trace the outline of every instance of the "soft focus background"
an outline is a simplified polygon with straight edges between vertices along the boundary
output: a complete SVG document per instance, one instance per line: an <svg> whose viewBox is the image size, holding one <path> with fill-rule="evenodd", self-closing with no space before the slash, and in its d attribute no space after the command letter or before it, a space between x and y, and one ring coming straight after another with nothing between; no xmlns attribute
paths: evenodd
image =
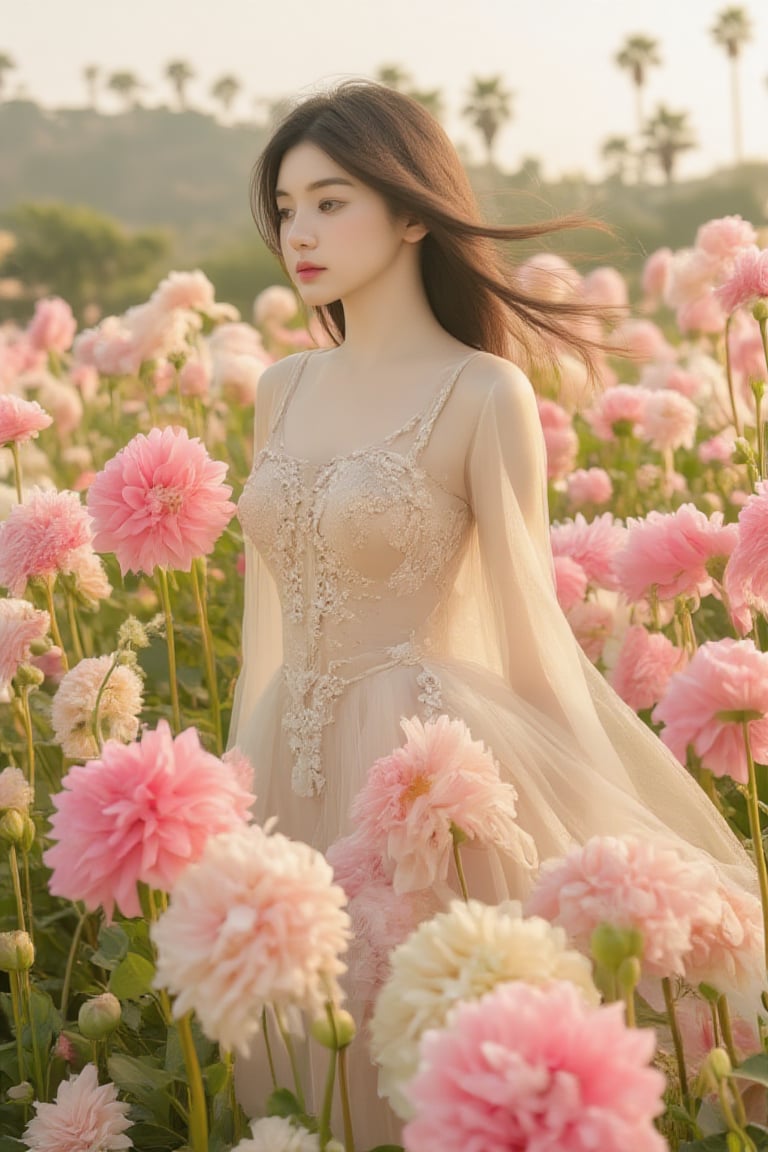
<svg viewBox="0 0 768 1152"><path fill-rule="evenodd" d="M614 263L634 281L645 255L660 245L688 245L701 222L731 212L762 225L768 199L768 11L763 3L730 6L717 0L671 4L662 0L460 0L392 0L383 8L350 0L257 4L250 0L219 0L214 7L177 0L135 0L129 7L114 0L41 0L25 4L1 0L0 16L0 318L27 319L39 295L61 293L87 322L143 299L169 267L200 266L216 284L217 295L248 313L258 291L281 276L257 240L248 208L248 177L262 142L285 101L347 76L374 77L413 93L439 116L463 155L488 215L512 221L580 209L606 219L616 228L617 241L579 235L554 242L575 253Z"/></svg>

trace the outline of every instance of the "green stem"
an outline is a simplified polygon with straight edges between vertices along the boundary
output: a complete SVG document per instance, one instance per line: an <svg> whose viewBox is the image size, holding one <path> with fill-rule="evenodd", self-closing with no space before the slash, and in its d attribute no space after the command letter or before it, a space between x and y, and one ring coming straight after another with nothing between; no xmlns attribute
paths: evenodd
<svg viewBox="0 0 768 1152"><path fill-rule="evenodd" d="M23 1024L21 1014L19 978L19 973L12 971L9 976L14 1027L16 1042L19 1082L26 1080L26 1066L22 1041Z"/></svg>
<svg viewBox="0 0 768 1152"><path fill-rule="evenodd" d="M21 707L26 739L28 768L28 781L33 793L35 786L35 756L34 737L29 699L29 685L25 685L20 689Z"/></svg>
<svg viewBox="0 0 768 1152"><path fill-rule="evenodd" d="M44 586L48 611L50 619L51 634L55 644L60 648L62 655L62 660L65 673L69 667L68 659L59 628L57 620L53 593L54 579L49 577L44 582Z"/></svg>
<svg viewBox="0 0 768 1152"><path fill-rule="evenodd" d="M348 1048L344 1047L338 1054L339 1081L343 1120L344 1134L344 1144L345 1152L355 1152L355 1147L353 1134L347 1066L347 1056Z"/></svg>
<svg viewBox="0 0 768 1152"><path fill-rule="evenodd" d="M734 426L737 436L741 436L741 431L738 414L734 387L729 343L730 327L735 313L731 313L726 320L724 336L725 360L725 364L728 390Z"/></svg>
<svg viewBox="0 0 768 1152"><path fill-rule="evenodd" d="M744 739L748 771L747 804L753 849L758 876L762 906L766 971L768 971L768 876L761 830L755 764L752 754L747 721L742 721L742 728Z"/></svg>
<svg viewBox="0 0 768 1152"><path fill-rule="evenodd" d="M465 902L469 901L468 889L467 886L461 858L459 842L455 834L453 837L453 855L462 896Z"/></svg>
<svg viewBox="0 0 768 1152"><path fill-rule="evenodd" d="M294 1082L296 1098L299 1103L301 1111L304 1112L306 1106L296 1054L292 1039L281 1012L276 1006L275 1013L278 1025L289 1059L292 1071Z"/></svg>
<svg viewBox="0 0 768 1152"><path fill-rule="evenodd" d="M22 852L22 857L24 873L24 885L27 914L28 932L34 946L34 909L29 862L29 853L23 849Z"/></svg>
<svg viewBox="0 0 768 1152"><path fill-rule="evenodd" d="M191 1026L190 1014L188 1012L177 1021L177 1025L186 1069L189 1088L189 1133L191 1146L194 1152L208 1152L208 1121L204 1087L198 1057L195 1049Z"/></svg>
<svg viewBox="0 0 768 1152"><path fill-rule="evenodd" d="M66 595L66 603L68 620L76 662L82 660L84 655L75 608L74 596L71 591L67 590Z"/></svg>
<svg viewBox="0 0 768 1152"><path fill-rule="evenodd" d="M339 1053L334 1049L330 1054L323 1101L319 1122L319 1136L321 1149L325 1149L327 1143L331 1137L330 1123L335 1081L336 1066L338 1059Z"/></svg>
<svg viewBox="0 0 768 1152"><path fill-rule="evenodd" d="M26 925L18 865L18 861L15 844L9 844L8 856L17 913L18 925L20 930L26 932Z"/></svg>
<svg viewBox="0 0 768 1152"><path fill-rule="evenodd" d="M215 655L208 616L205 589L205 573L204 560L197 558L192 563L193 588L201 630L213 725L216 741L216 752L220 757L223 752L223 744L220 705L217 679Z"/></svg>
<svg viewBox="0 0 768 1152"><path fill-rule="evenodd" d="M108 682L119 663L120 653L115 653L113 660L99 687L94 705L91 721L92 732L99 752L101 752L103 745L103 740L100 725L99 713L103 696Z"/></svg>
<svg viewBox="0 0 768 1152"><path fill-rule="evenodd" d="M14 466L15 483L17 499L20 506L23 502L23 493L21 467L19 448L19 444L13 440L10 444Z"/></svg>
<svg viewBox="0 0 768 1152"><path fill-rule="evenodd" d="M716 1008L724 1045L733 1066L736 1067L739 1062L735 1048L728 1002L725 994L721 994L718 998Z"/></svg>
<svg viewBox="0 0 768 1152"><path fill-rule="evenodd" d="M165 619L166 635L168 654L173 726L177 734L181 728L181 722L176 669L176 660L172 613L167 571L160 566L157 571L160 596Z"/></svg>
<svg viewBox="0 0 768 1152"><path fill-rule="evenodd" d="M271 1043L269 1035L268 1017L266 1008L263 1008L261 1018L262 1030L269 1069L272 1082L273 1090L277 1089L278 1085Z"/></svg>
<svg viewBox="0 0 768 1152"><path fill-rule="evenodd" d="M234 1069L234 1064L231 1053L225 1051L223 1058L227 1070L228 1086L228 1092L233 1119L233 1135L236 1146L241 1141L243 1134L243 1113L238 1101L235 1088Z"/></svg>
<svg viewBox="0 0 768 1152"><path fill-rule="evenodd" d="M742 1142L743 1152L757 1152L756 1147L749 1135L739 1123L734 1115L728 1096L728 1083L724 1080L718 1080L718 1094L722 1110L729 1130L739 1137Z"/></svg>
<svg viewBox="0 0 768 1152"><path fill-rule="evenodd" d="M665 977L661 980L669 1026L673 1042L680 1083L682 1102L686 1111L690 1113L690 1099L682 1038L677 1020L670 979Z"/></svg>
<svg viewBox="0 0 768 1152"><path fill-rule="evenodd" d="M71 981L76 955L83 929L88 914L85 910L79 914L78 922L72 936L63 981L60 1005L60 1011L62 1022L66 1022L66 1017Z"/></svg>
<svg viewBox="0 0 768 1152"><path fill-rule="evenodd" d="M42 1100L44 1096L45 1086L45 1079L43 1075L41 1059L37 1030L34 1024L31 999L31 984L28 970L18 973L19 985L25 1008L25 1013L30 1032L33 1056L35 1086L37 1099Z"/></svg>

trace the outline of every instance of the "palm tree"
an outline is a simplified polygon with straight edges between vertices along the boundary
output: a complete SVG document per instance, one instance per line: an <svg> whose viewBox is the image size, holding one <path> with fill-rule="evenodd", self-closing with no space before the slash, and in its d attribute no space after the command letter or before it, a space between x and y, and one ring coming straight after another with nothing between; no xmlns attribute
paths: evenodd
<svg viewBox="0 0 768 1152"><path fill-rule="evenodd" d="M0 98L2 98L5 81L5 74L15 69L16 64L13 58L5 52L0 52Z"/></svg>
<svg viewBox="0 0 768 1152"><path fill-rule="evenodd" d="M83 70L83 75L88 91L88 101L89 107L95 109L96 105L97 90L98 82L100 78L100 69L95 65L91 64L86 66Z"/></svg>
<svg viewBox="0 0 768 1152"><path fill-rule="evenodd" d="M691 127L688 123L688 112L673 112L663 105L659 105L653 117L647 122L644 132L647 153L654 156L662 170L668 184L673 181L675 168L679 154L696 147L696 141Z"/></svg>
<svg viewBox="0 0 768 1152"><path fill-rule="evenodd" d="M185 60L175 60L168 63L165 70L165 76L170 82L174 90L180 111L187 107L186 88L189 81L194 78L195 72Z"/></svg>
<svg viewBox="0 0 768 1152"><path fill-rule="evenodd" d="M643 92L647 79L648 68L662 64L657 41L641 34L635 34L628 37L614 59L618 67L629 72L636 91L636 115L638 132L641 136L644 130L645 118L643 107Z"/></svg>
<svg viewBox="0 0 768 1152"><path fill-rule="evenodd" d="M242 86L240 81L234 75L228 74L222 76L214 82L210 90L211 97L222 105L225 114L229 113L232 103L241 90Z"/></svg>
<svg viewBox="0 0 768 1152"><path fill-rule="evenodd" d="M624 183L627 173L629 161L632 157L632 150L628 138L621 136L611 136L604 140L601 150L601 155L608 167L608 178L616 180L620 183Z"/></svg>
<svg viewBox="0 0 768 1152"><path fill-rule="evenodd" d="M493 149L498 132L504 123L513 117L512 107L513 93L504 87L502 77L497 75L485 78L474 77L468 101L462 111L462 115L469 119L484 141L489 165L493 163Z"/></svg>
<svg viewBox="0 0 768 1152"><path fill-rule="evenodd" d="M734 157L737 164L742 158L742 132L738 68L742 47L752 39L752 27L747 11L739 7L733 6L720 11L710 32L718 45L724 48L731 65L731 92Z"/></svg>
<svg viewBox="0 0 768 1152"><path fill-rule="evenodd" d="M121 71L110 74L106 82L106 87L124 101L126 111L136 104L136 94L143 85L133 72Z"/></svg>
<svg viewBox="0 0 768 1152"><path fill-rule="evenodd" d="M422 89L412 88L407 90L407 95L414 99L430 112L436 119L440 120L444 112L443 95L439 89L426 90Z"/></svg>

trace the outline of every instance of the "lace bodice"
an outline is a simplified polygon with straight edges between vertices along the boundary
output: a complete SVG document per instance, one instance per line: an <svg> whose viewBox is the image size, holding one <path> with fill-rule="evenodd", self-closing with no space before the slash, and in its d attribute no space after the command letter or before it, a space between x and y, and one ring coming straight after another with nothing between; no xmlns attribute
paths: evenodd
<svg viewBox="0 0 768 1152"><path fill-rule="evenodd" d="M382 668L420 661L427 623L440 606L443 590L451 585L472 518L468 503L446 489L422 467L421 459L434 427L466 361L458 366L427 408L380 441L318 465L286 453L283 432L285 414L310 353L300 359L280 401L265 445L258 453L239 502L239 514L244 532L263 555L279 591L283 616L283 674L292 700L284 721L295 758L293 788L304 796L321 791L324 783L321 750L323 727L333 719L333 704L349 683ZM433 681L422 669L419 681L426 710L439 706Z"/></svg>

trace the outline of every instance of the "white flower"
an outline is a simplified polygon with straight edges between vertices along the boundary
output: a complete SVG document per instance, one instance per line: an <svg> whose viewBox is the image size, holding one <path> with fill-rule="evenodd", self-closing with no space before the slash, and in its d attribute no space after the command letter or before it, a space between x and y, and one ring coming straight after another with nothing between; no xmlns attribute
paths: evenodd
<svg viewBox="0 0 768 1152"><path fill-rule="evenodd" d="M33 800L33 791L21 770L15 767L7 767L0 772L0 812L12 808L22 812L27 812Z"/></svg>
<svg viewBox="0 0 768 1152"><path fill-rule="evenodd" d="M96 757L99 750L91 726L98 693L113 662L113 655L83 659L63 677L52 703L52 721L56 738L67 757ZM119 664L112 672L102 693L99 710L99 723L104 737L125 742L134 740L138 731L138 718L143 702L143 687L141 677L133 668Z"/></svg>
<svg viewBox="0 0 768 1152"><path fill-rule="evenodd" d="M509 901L491 907L476 901L453 901L449 909L423 924L391 954L391 974L378 999L371 1023L371 1052L380 1067L379 1090L402 1119L410 1118L411 1109L403 1088L417 1071L419 1043L425 1030L443 1027L453 1006L460 1001L476 1000L503 982L519 980L538 985L559 979L573 982L588 1003L599 1004L599 995L592 981L590 961L578 953L566 948L566 933L538 917L523 918L520 903Z"/></svg>
<svg viewBox="0 0 768 1152"><path fill-rule="evenodd" d="M96 1068L88 1063L80 1074L60 1083L54 1104L35 1102L36 1115L27 1125L23 1137L30 1152L116 1152L134 1147L131 1139L123 1134L133 1123L127 1119L128 1105L117 1100L117 1090L114 1084L99 1086Z"/></svg>
<svg viewBox="0 0 768 1152"><path fill-rule="evenodd" d="M232 1152L320 1152L319 1136L305 1129L291 1124L290 1120L275 1116L254 1121L251 1125L252 1137L245 1139L236 1145Z"/></svg>

